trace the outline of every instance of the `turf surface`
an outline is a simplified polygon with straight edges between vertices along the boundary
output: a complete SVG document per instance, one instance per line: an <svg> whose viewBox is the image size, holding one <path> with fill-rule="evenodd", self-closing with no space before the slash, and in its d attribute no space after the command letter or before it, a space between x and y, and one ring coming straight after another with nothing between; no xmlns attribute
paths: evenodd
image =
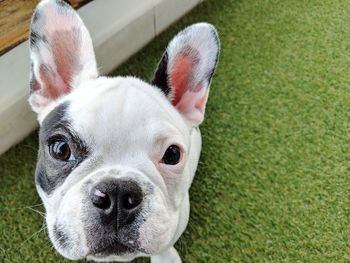
<svg viewBox="0 0 350 263"><path fill-rule="evenodd" d="M301 1L246 0L242 1L210 0L204 2L112 74L130 74L149 79L169 39L183 27L197 21L209 21L218 28L222 44L222 51L218 69L212 84L205 122L201 127L204 147L197 175L191 190L191 215L189 227L177 245L184 262L350 262L350 256L350 161L350 86L349 82L350 64L350 2L325 0ZM42 228L42 216L32 210L43 211L34 188L33 177L37 147L37 132L0 157L0 262L65 262L51 247L45 230L36 233Z"/></svg>

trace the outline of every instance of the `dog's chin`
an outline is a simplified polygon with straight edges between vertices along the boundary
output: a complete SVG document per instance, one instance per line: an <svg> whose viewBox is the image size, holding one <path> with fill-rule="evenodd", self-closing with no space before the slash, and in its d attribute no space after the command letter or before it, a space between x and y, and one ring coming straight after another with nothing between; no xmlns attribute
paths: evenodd
<svg viewBox="0 0 350 263"><path fill-rule="evenodd" d="M104 262L118 261L116 262L124 261L122 262L130 261L136 258L136 257L147 256L151 256L143 250L144 249L138 248L128 247L121 244L114 244L114 245L108 248L100 250L100 252L91 253L85 257L87 260L91 260L99 262L103 261Z"/></svg>
<svg viewBox="0 0 350 263"><path fill-rule="evenodd" d="M118 261L130 261L137 257L142 256L147 256L147 253L140 248L134 248L130 246L126 246L118 242L116 242L105 247L101 247L97 244L91 248L89 248L78 242L70 242L70 246L64 246L57 240L52 242L57 252L67 259L74 260L80 260L84 259L91 260L99 262Z"/></svg>
<svg viewBox="0 0 350 263"><path fill-rule="evenodd" d="M59 240L52 238L52 234L49 234L53 246L57 252L65 258L72 260L80 260L86 258L86 257L89 253L89 248L85 245L81 244L81 242L72 242L72 240L70 240L70 242L65 245Z"/></svg>
<svg viewBox="0 0 350 263"><path fill-rule="evenodd" d="M118 242L115 242L105 247L101 247L97 246L97 248L90 250L90 252L88 256L87 257L88 259L92 259L96 261L126 261L131 260L137 256L140 252L138 249L129 246L125 246L125 245Z"/></svg>
<svg viewBox="0 0 350 263"><path fill-rule="evenodd" d="M61 247L54 245L55 249L64 257L71 260L79 260L84 259L91 260L99 262L101 261L105 262L110 261L130 261L139 256L144 256L147 254L128 248L119 251L117 248L114 252L110 249L106 249L106 251L100 250L101 252L92 253L92 251L85 249L78 249L80 248L72 249L64 249ZM123 245L118 245L121 246Z"/></svg>
<svg viewBox="0 0 350 263"><path fill-rule="evenodd" d="M107 255L103 253L99 253L101 254L88 255L85 259L90 260L98 262L110 262L114 261L121 262L125 262L130 261L141 255L139 255L136 253L129 253L121 255L111 254L112 255Z"/></svg>
<svg viewBox="0 0 350 263"><path fill-rule="evenodd" d="M54 243L53 244L57 252L62 256L70 260L80 260L86 258L88 254L88 252L87 248L85 249L81 248L71 249L66 249L59 246Z"/></svg>

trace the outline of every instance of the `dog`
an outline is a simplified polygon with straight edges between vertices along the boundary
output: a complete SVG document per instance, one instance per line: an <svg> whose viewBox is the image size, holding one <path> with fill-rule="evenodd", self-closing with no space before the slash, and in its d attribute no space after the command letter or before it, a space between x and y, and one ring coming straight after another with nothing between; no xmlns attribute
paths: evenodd
<svg viewBox="0 0 350 263"><path fill-rule="evenodd" d="M29 102L40 124L38 157L35 175L36 188L45 208L45 218L50 240L57 251L63 256L72 260L85 259L99 261L130 261L137 257L150 257L152 263L182 262L174 246L186 228L189 217L189 189L196 171L201 150L201 135L198 127L203 121L210 83L218 61L220 46L216 29L208 23L197 23L186 28L175 36L168 45L149 84L135 77L106 77L98 75L92 41L88 31L78 14L66 2L59 0L44 0L39 3L32 17L30 37L30 56L31 62Z"/></svg>

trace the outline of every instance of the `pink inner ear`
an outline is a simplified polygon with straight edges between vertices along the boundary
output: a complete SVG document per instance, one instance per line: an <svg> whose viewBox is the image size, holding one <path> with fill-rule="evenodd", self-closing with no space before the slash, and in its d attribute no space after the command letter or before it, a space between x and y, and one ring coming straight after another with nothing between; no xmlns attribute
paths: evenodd
<svg viewBox="0 0 350 263"><path fill-rule="evenodd" d="M45 97L51 99L55 99L70 92L73 78L81 70L81 66L79 60L79 46L81 45L80 34L79 30L64 30L52 32L50 38L50 43L52 59L51 60L54 63L43 63L39 65L38 77L39 77L43 86L39 90L40 94ZM32 79L32 83L38 83L37 79ZM45 61L50 61L50 57L42 60ZM38 76L32 75L35 78Z"/></svg>
<svg viewBox="0 0 350 263"><path fill-rule="evenodd" d="M197 83L195 81L194 70L199 60L192 53L187 53L178 55L169 73L170 77L169 83L172 88L173 92L173 96L172 103L177 109L191 124L195 126L202 122L204 114L205 107L208 95L208 91L207 88L203 82Z"/></svg>
<svg viewBox="0 0 350 263"><path fill-rule="evenodd" d="M204 109L207 101L208 95L207 93L199 99L195 104L195 108L201 111L202 113Z"/></svg>
<svg viewBox="0 0 350 263"><path fill-rule="evenodd" d="M170 85L173 89L173 98L172 103L173 105L177 105L183 95L188 89L188 85L192 82L191 79L192 72L193 68L193 61L189 56L181 55L176 59L176 60L173 66L173 70L170 74Z"/></svg>
<svg viewBox="0 0 350 263"><path fill-rule="evenodd" d="M48 66L43 64L44 65L40 65L39 70L39 75L44 86L39 91L44 97L52 99L59 97L63 92L61 92L61 87L64 87L64 90L68 90L62 82L56 75Z"/></svg>
<svg viewBox="0 0 350 263"><path fill-rule="evenodd" d="M53 34L52 39L54 59L57 69L57 71L62 80L65 85L65 90L61 93L67 93L70 89L69 85L72 80L73 76L78 72L80 66L78 61L79 53L78 46L81 45L80 40L80 34L79 30L74 30L74 27L71 31L65 30L67 31L58 31Z"/></svg>
<svg viewBox="0 0 350 263"><path fill-rule="evenodd" d="M205 88L201 87L201 88L191 91L189 90L185 92L179 101L175 106L177 109L189 122L190 123L195 126L201 123L203 120L205 108L206 103L208 95L208 90Z"/></svg>

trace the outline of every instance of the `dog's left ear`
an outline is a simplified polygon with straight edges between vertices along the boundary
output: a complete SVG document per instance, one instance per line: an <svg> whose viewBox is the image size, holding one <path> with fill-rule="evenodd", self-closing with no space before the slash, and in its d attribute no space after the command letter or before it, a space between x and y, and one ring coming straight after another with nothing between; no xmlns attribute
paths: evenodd
<svg viewBox="0 0 350 263"><path fill-rule="evenodd" d="M31 72L30 81L31 92L29 100L33 110L39 114L52 102L65 95L85 81L96 78L98 75L92 41L88 31L84 24L75 10L62 0L43 0L38 5L33 15L31 24L30 43Z"/></svg>
<svg viewBox="0 0 350 263"><path fill-rule="evenodd" d="M220 46L217 32L213 26L207 23L199 23L188 27L176 35L169 44L158 66L151 83L161 89L180 113L188 122L192 126L197 126L203 121L205 108L209 92L209 87L218 59Z"/></svg>

